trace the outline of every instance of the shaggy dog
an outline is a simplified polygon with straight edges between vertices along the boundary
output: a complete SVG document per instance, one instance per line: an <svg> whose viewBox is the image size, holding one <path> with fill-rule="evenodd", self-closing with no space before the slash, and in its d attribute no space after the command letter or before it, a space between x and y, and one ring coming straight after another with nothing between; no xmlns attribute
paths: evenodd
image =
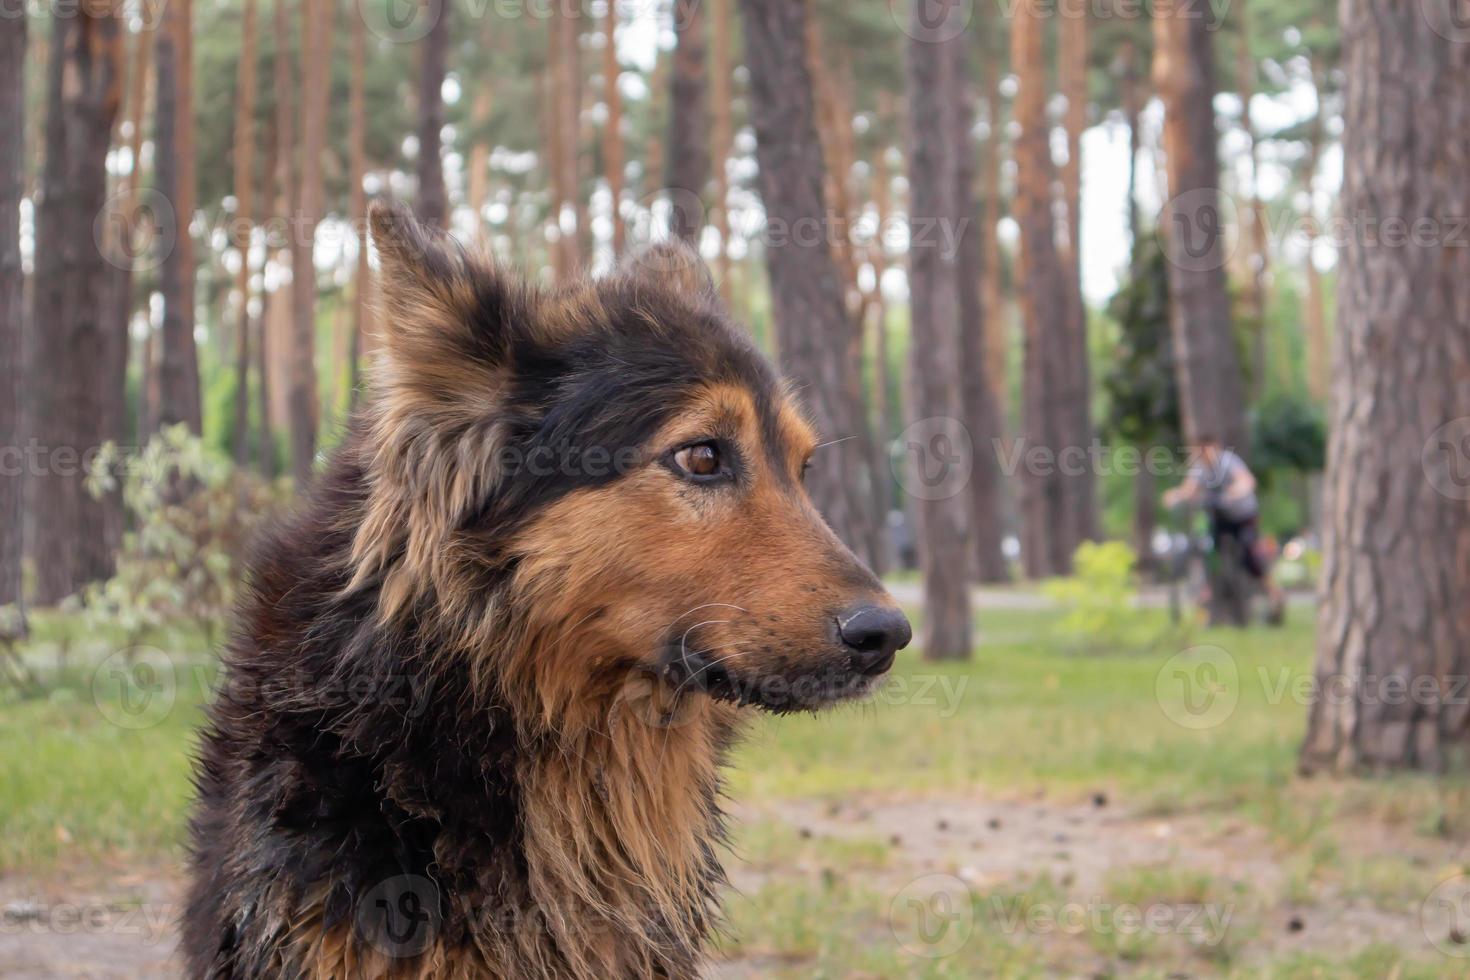
<svg viewBox="0 0 1470 980"><path fill-rule="evenodd" d="M865 694L911 635L908 624L878 583L828 530L801 486L816 439L767 363L720 309L703 264L684 246L655 246L609 277L552 290L535 288L419 226L401 206L375 205L370 221L382 268L383 326L372 400L302 507L258 552L201 746L183 946L190 976L201 978L693 977L718 914L721 762L748 709L806 710Z"/></svg>

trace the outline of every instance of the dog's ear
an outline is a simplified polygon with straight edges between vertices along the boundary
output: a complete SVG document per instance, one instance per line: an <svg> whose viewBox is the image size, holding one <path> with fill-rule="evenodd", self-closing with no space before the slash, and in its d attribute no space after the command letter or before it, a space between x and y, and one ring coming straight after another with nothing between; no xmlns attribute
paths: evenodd
<svg viewBox="0 0 1470 980"><path fill-rule="evenodd" d="M457 333L468 326L463 322L471 311L473 296L466 256L451 239L426 230L403 203L375 201L368 210L369 227L379 258L378 296L380 309L381 339L390 357L412 359L424 357L424 346L441 342L441 333Z"/></svg>
<svg viewBox="0 0 1470 980"><path fill-rule="evenodd" d="M714 298L716 291L710 271L696 250L682 239L674 238L647 245L634 251L623 261L620 272L636 281L659 285L687 295Z"/></svg>
<svg viewBox="0 0 1470 980"><path fill-rule="evenodd" d="M381 269L377 288L381 344L371 375L377 396L369 406L365 447L372 491L368 509L354 539L354 586L385 573L380 612L387 616L402 608L420 589L437 583L448 559L444 541L465 512L481 501L496 481L505 427L499 413L506 393L512 335L530 303L526 286L511 274L470 253L442 232L422 226L404 205L377 202L369 209L369 222Z"/></svg>

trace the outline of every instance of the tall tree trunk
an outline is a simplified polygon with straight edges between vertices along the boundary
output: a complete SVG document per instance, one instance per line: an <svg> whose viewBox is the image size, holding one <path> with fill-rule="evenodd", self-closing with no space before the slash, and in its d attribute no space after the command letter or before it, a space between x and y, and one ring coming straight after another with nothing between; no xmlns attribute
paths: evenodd
<svg viewBox="0 0 1470 980"><path fill-rule="evenodd" d="M444 229L448 227L448 201L443 172L442 151L442 133L445 123L445 106L442 91L446 77L450 40L450 15L453 4L447 0L438 0L434 6L433 21L420 49L420 74L418 92L418 152L417 161L418 192L415 209L420 220L429 226Z"/></svg>
<svg viewBox="0 0 1470 980"><path fill-rule="evenodd" d="M1051 203L1053 169L1046 112L1045 13L1042 0L1022 0L1012 21L1012 64L1018 84L1012 110L1019 132L1012 145L1018 178L1013 209L1020 231L1018 291L1024 331L1021 442L1016 451L1022 454L1022 558L1027 577L1038 578L1070 572L1072 550L1065 530L1068 525L1066 485L1059 475L1056 455L1064 446L1066 428L1060 409L1069 380L1066 357L1069 303L1066 291L1056 288L1065 278L1057 250Z"/></svg>
<svg viewBox="0 0 1470 980"><path fill-rule="evenodd" d="M806 6L786 0L740 0L751 89L751 114L756 136L761 195L768 222L783 229L765 249L779 356L786 374L794 380L818 428L831 443L820 449L808 484L812 498L839 537L861 554L872 537L859 494L867 462L852 438L858 431L860 407L852 403L843 374L844 362L830 353L844 348L849 327L840 279L825 237L790 233L792 229L811 226L826 228L823 189L824 165L815 125L812 87L804 52Z"/></svg>
<svg viewBox="0 0 1470 980"><path fill-rule="evenodd" d="M251 223L254 212L255 119L257 80L256 52L257 20L255 0L244 0L241 53L238 77L234 142L235 194L237 205L234 241L241 257L236 282L238 302L235 339L235 373L236 381L233 438L235 463L242 467L247 463L249 448L250 362L250 254Z"/></svg>
<svg viewBox="0 0 1470 980"><path fill-rule="evenodd" d="M1158 0L1154 23L1154 80L1165 106L1164 142L1170 198L1161 217L1170 265L1170 319L1175 348L1185 438L1197 444L1203 434L1215 436L1225 446L1243 449L1246 444L1244 393L1225 280L1224 233L1220 220L1220 172L1213 105L1215 90L1213 35L1209 28L1207 0Z"/></svg>
<svg viewBox="0 0 1470 980"><path fill-rule="evenodd" d="M1435 771L1465 766L1470 713L1463 691L1470 660L1470 514L1466 478L1466 382L1470 375L1470 258L1457 217L1470 214L1470 186L1465 179L1470 141L1470 47L1434 29L1456 15L1451 0L1436 0L1424 8L1381 0L1345 0L1341 9L1345 88L1342 210L1370 228L1439 228L1437 240L1389 241L1372 236L1350 236L1341 251L1324 520L1325 552L1319 591L1317 689L1300 758L1302 769L1338 772L1407 768Z"/></svg>
<svg viewBox="0 0 1470 980"><path fill-rule="evenodd" d="M981 149L981 189L983 210L980 229L983 252L982 305L986 319L985 344L985 368L990 390L996 400L998 435L1003 434L1006 427L1008 392L1009 315L1007 315L999 232L999 224L1004 212L1004 201L1001 190L1003 132L1000 87L1000 58L987 57L984 67L984 96L989 130L988 137Z"/></svg>
<svg viewBox="0 0 1470 980"><path fill-rule="evenodd" d="M24 307L24 281L20 245L19 219L26 167L25 140L25 83L27 48L27 17L8 17L0 27L0 446L22 445L20 385L23 377ZM22 601L21 561L22 555L23 472L9 468L0 474L0 606L17 605ZM17 632L19 624L0 620L0 636Z"/></svg>
<svg viewBox="0 0 1470 980"><path fill-rule="evenodd" d="M875 556L876 562L885 569L893 566L897 558L890 544L887 519L892 506L892 481L889 451L891 440L890 378L888 326L888 308L881 284L889 264L884 249L884 235L874 235L868 256L874 272L871 308L872 336L871 346L872 370L871 412L873 432L873 459L871 465L873 476L872 509L878 520L879 549ZM872 197L880 231L886 229L891 215L891 178L885 145L875 151L872 168ZM879 108L880 119L892 119L891 114Z"/></svg>
<svg viewBox="0 0 1470 980"><path fill-rule="evenodd" d="M132 268L136 260L134 249L135 222L139 211L136 192L140 179L142 136L153 35L144 22L136 34L124 108L116 120L128 122L128 171L119 177L111 198L103 245L108 264L100 317L104 342L103 357L105 436L121 447L128 441L127 380L130 347L130 321L133 310ZM120 487L104 496L106 507L106 539L109 550L117 552L126 528L125 510ZM115 146L121 137L120 125L112 138ZM146 436L141 429L135 435L139 442Z"/></svg>
<svg viewBox="0 0 1470 980"><path fill-rule="evenodd" d="M661 51L655 53L655 64L649 80L648 113L645 140L645 158L641 181L641 196L648 196L660 187L664 176L665 147L664 132L657 124L657 120L663 117L668 99L668 87L667 79L672 58Z"/></svg>
<svg viewBox="0 0 1470 980"><path fill-rule="evenodd" d="M353 321L349 352L350 374L349 412L356 407L361 381L360 374L363 355L368 348L371 279L369 261L366 194L364 184L366 176L366 120L365 97L366 71L366 30L364 17L352 16L350 91L349 100L349 208L356 232L358 253L353 284ZM483 187L488 168L488 152L472 164L471 179L473 188L476 176L480 177L481 189L478 200L472 189L471 196L477 239L482 241L484 222L481 212L484 201ZM477 112L484 98L486 117L491 90L487 86L476 100Z"/></svg>
<svg viewBox="0 0 1470 980"><path fill-rule="evenodd" d="M852 115L848 100L852 81L845 61L824 46L818 24L809 18L807 39L808 68L813 84L815 120L826 169L824 185L831 250L842 282L849 327L842 349L833 351L845 361L841 372L848 389L848 400L860 407L863 403L863 323L866 313L866 300L859 288L857 252L850 236L855 225L850 180L855 163ZM883 519L871 481L851 489L855 500L868 511L862 522L872 536L865 549L879 575L884 571L881 560L885 550ZM854 438L864 459L873 459L876 450L866 414L858 410Z"/></svg>
<svg viewBox="0 0 1470 980"><path fill-rule="evenodd" d="M625 254L627 247L626 223L622 211L624 157L622 133L622 100L619 82L621 71L616 45L618 16L616 2L606 2L604 18L604 37L602 68L606 114L603 130L603 150L604 174L609 190L612 227L612 252L615 261Z"/></svg>
<svg viewBox="0 0 1470 980"><path fill-rule="evenodd" d="M674 0L675 45L670 76L670 109L665 183L670 197L670 232L695 244L704 222L702 197L710 175L709 106L706 81L706 51L705 0Z"/></svg>
<svg viewBox="0 0 1470 980"><path fill-rule="evenodd" d="M1133 542L1137 567L1140 572L1151 572L1157 565L1153 550L1153 539L1157 526L1157 479L1151 467L1146 464L1138 466L1133 482Z"/></svg>
<svg viewBox="0 0 1470 980"><path fill-rule="evenodd" d="M960 404L974 446L973 465L968 488L970 543L979 580L986 583L1004 582L1010 577L1002 549L1001 484L1000 462L994 448L1002 430L996 397L990 386L986 360L986 336L998 320L993 310L983 307L982 288L985 264L996 261L994 256L984 254L984 236L978 226L981 220L974 194L976 149L969 137L975 122L973 90L966 47L969 39L964 34L943 44L948 60L943 109L950 119L941 133L948 143L953 191L948 217L958 234L958 251L950 268L955 278L958 319L957 357ZM915 171L910 180L915 186L924 175ZM992 131L989 140L999 139L999 133ZM911 84L919 82L911 73Z"/></svg>
<svg viewBox="0 0 1470 980"><path fill-rule="evenodd" d="M553 270L559 280L574 275L580 267L579 240L582 231L576 219L580 212L578 204L578 85L576 81L577 54L581 6L579 2L554 4L549 22L548 74L549 86L547 136L550 168L551 200Z"/></svg>
<svg viewBox="0 0 1470 980"><path fill-rule="evenodd" d="M961 659L969 657L971 646L968 582L971 559L967 545L967 500L964 484L942 479L930 484L952 460L935 457L944 452L946 425L931 420L967 418L961 388L962 329L974 329L979 324L961 322L965 312L960 296L960 265L933 231L947 226L958 230L962 217L957 193L961 169L959 153L969 153L968 139L957 139L961 119L958 45L969 41L962 33L958 41L937 41L925 31L921 0L914 0L907 65L909 144L910 223L915 235L909 251L911 330L909 361L911 411L921 426L919 438L910 440L915 472L908 486L928 492L915 492L917 542L924 596L924 655L931 659Z"/></svg>
<svg viewBox="0 0 1470 980"><path fill-rule="evenodd" d="M494 102L494 89L489 85L483 85L475 93L471 111L471 124L475 137L470 150L467 180L467 195L473 223L472 241L484 248L488 239L484 208L489 196L489 176L491 145L484 131L491 121ZM358 29L354 21L354 33Z"/></svg>
<svg viewBox="0 0 1470 980"><path fill-rule="evenodd" d="M1250 6L1245 0L1241 0L1238 12L1237 89L1242 104L1241 127L1249 142L1247 157L1250 165L1249 199L1251 228L1250 247L1244 251L1248 301L1251 319L1252 391L1258 401L1262 396L1268 380L1268 350L1266 321L1268 253L1265 209L1259 193L1259 147L1251 112L1251 103L1255 89L1256 63L1251 50Z"/></svg>
<svg viewBox="0 0 1470 980"><path fill-rule="evenodd" d="M157 192L174 208L176 223L173 239L163 238L164 252L159 271L159 288L163 302L158 379L159 398L153 422L161 427L184 422L195 435L201 431L197 353L194 334L193 280L194 276L192 241L189 228L194 194L188 185L194 169L184 162L190 151L187 118L192 110L192 95L186 91L188 47L185 40L191 22L189 12L190 0L167 3L156 37L155 176Z"/></svg>
<svg viewBox="0 0 1470 980"><path fill-rule="evenodd" d="M1303 181L1307 202L1305 275L1307 290L1305 306L1308 392L1316 401L1326 403L1329 392L1329 352L1323 283L1314 256L1319 230L1315 209L1315 193L1317 186L1317 173L1323 135L1323 111L1321 88L1318 81L1317 96L1317 109L1307 135L1307 154L1303 166Z"/></svg>
<svg viewBox="0 0 1470 980"><path fill-rule="evenodd" d="M1069 307L1066 340L1068 383L1065 392L1058 392L1066 418L1066 448L1078 447L1084 451L1080 457L1074 450L1063 475L1068 499L1066 536L1069 552L1082 541L1099 537L1094 473L1089 452L1092 439L1088 319L1081 278L1081 143L1086 124L1088 100L1088 4L1076 4L1071 10L1063 9L1060 21L1059 85L1066 100L1065 125L1068 157L1061 173L1067 232L1060 261L1066 272Z"/></svg>
<svg viewBox="0 0 1470 980"><path fill-rule="evenodd" d="M717 270L720 294L727 308L734 304L730 247L731 223L728 209L730 189L728 166L734 143L732 77L733 69L731 0L712 0L711 108L712 124L712 163L715 182L714 220L719 239Z"/></svg>
<svg viewBox="0 0 1470 980"><path fill-rule="evenodd" d="M315 370L316 298L317 287L314 260L315 232L323 210L322 157L325 151L332 22L335 9L333 0L303 0L303 33L301 50L302 106L299 144L301 148L296 220L293 227L292 322L292 350L290 384L292 475L300 486L310 479L314 467L319 410Z"/></svg>
<svg viewBox="0 0 1470 980"><path fill-rule="evenodd" d="M100 307L108 277L106 260L94 237L94 220L103 210L106 193L106 156L121 97L123 54L119 12L105 4L94 4L53 19L47 101L46 158L36 222L35 277L35 407L30 426L38 444L51 450L34 497L37 601L51 604L111 572L112 556L106 540L106 505L85 490L85 465L107 435L105 358Z"/></svg>
<svg viewBox="0 0 1470 980"><path fill-rule="evenodd" d="M283 376L276 371L280 334L272 331L272 325L280 319L279 309L289 302L290 287L279 287L273 292L263 294L256 343L259 414L259 466L264 476L273 477L279 465L274 423L275 380ZM287 235L293 234L291 218L296 190L291 149L295 130L294 99L277 97L273 123L272 158L267 170L262 205L270 208ZM275 54L273 69L274 92L281 93L294 91L294 85L287 0L275 0L272 13ZM277 253L274 261L290 263L290 237L282 244L285 257ZM275 243L268 234L266 242L266 256L269 264Z"/></svg>

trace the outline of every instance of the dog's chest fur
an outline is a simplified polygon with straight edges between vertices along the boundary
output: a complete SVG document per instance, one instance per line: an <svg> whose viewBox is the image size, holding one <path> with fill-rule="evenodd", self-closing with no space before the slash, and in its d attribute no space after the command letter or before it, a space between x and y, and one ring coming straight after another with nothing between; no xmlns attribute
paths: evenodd
<svg viewBox="0 0 1470 980"><path fill-rule="evenodd" d="M617 703L587 706L604 720L530 733L462 659L424 661L424 637L374 626L369 597L342 601L343 504L354 499L352 466L338 466L326 479L317 507L288 527L260 554L255 598L246 606L200 751L199 802L192 825L193 880L183 927L191 977L554 977L693 976L723 877L715 852L722 835L717 768L734 731L735 710L706 700L674 730L618 719Z"/></svg>

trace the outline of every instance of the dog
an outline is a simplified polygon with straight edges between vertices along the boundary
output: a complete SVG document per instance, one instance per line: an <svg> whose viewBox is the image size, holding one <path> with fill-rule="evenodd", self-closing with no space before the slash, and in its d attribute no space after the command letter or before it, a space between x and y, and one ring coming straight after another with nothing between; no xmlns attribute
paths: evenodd
<svg viewBox="0 0 1470 980"><path fill-rule="evenodd" d="M699 256L682 244L651 245L605 277L554 288L536 286L418 223L403 205L375 203L368 219L380 262L381 334L367 403L305 500L257 550L199 747L182 946L189 976L200 978L693 978L719 919L722 761L751 711L808 711L868 694L911 636L908 621L875 578L828 529L802 487L818 439L778 375L722 308Z"/></svg>

